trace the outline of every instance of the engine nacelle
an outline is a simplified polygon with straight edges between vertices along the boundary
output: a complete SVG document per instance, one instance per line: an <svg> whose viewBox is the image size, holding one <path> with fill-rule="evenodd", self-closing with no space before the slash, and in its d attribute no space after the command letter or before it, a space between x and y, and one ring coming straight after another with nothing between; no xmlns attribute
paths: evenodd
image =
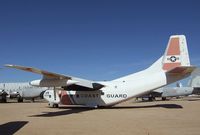
<svg viewBox="0 0 200 135"><path fill-rule="evenodd" d="M67 86L77 83L77 81L64 79L43 79L41 80L35 80L30 82L30 85L34 86L43 87L54 87Z"/></svg>

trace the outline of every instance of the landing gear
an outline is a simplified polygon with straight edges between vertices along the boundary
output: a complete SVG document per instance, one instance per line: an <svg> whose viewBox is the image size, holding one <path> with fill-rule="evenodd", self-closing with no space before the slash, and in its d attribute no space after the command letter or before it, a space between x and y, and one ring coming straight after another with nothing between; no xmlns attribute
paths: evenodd
<svg viewBox="0 0 200 135"><path fill-rule="evenodd" d="M23 102L23 98L22 97L18 97L18 101L19 103Z"/></svg>
<svg viewBox="0 0 200 135"><path fill-rule="evenodd" d="M53 104L53 108L58 108L60 106L57 104Z"/></svg>
<svg viewBox="0 0 200 135"><path fill-rule="evenodd" d="M53 90L54 92L54 99L56 102L56 88L55 86Z"/></svg>
<svg viewBox="0 0 200 135"><path fill-rule="evenodd" d="M166 97L162 97L162 101L165 101L166 99Z"/></svg>
<svg viewBox="0 0 200 135"><path fill-rule="evenodd" d="M58 108L60 106L58 104L54 103L49 103L49 106L52 108Z"/></svg>
<svg viewBox="0 0 200 135"><path fill-rule="evenodd" d="M32 97L31 102L35 102L35 99L33 98Z"/></svg>
<svg viewBox="0 0 200 135"><path fill-rule="evenodd" d="M155 101L155 97L152 96L147 99L150 101Z"/></svg>
<svg viewBox="0 0 200 135"><path fill-rule="evenodd" d="M6 98L7 95L6 94L2 94L0 102L2 103L6 103L7 101L7 96Z"/></svg>

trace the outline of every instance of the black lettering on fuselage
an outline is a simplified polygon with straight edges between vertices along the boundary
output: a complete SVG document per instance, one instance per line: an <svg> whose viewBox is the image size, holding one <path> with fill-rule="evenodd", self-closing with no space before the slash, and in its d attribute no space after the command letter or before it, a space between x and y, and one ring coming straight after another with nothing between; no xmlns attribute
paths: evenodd
<svg viewBox="0 0 200 135"><path fill-rule="evenodd" d="M127 94L107 94L107 96L106 94L107 98L127 98Z"/></svg>
<svg viewBox="0 0 200 135"><path fill-rule="evenodd" d="M99 94L77 94L75 95L79 95L75 97L82 98L99 98Z"/></svg>

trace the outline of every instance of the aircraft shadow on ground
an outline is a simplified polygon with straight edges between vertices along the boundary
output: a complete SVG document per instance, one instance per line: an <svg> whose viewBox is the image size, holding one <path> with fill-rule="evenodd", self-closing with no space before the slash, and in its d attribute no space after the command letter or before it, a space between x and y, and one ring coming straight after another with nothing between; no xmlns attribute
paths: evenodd
<svg viewBox="0 0 200 135"><path fill-rule="evenodd" d="M28 117L52 117L66 115L74 114L88 111L92 110L94 109L82 107L61 107L58 109L62 109L62 111L52 112L43 112L43 114L33 115Z"/></svg>
<svg viewBox="0 0 200 135"><path fill-rule="evenodd" d="M193 98L189 99L183 99L183 101L200 101L200 98L196 98L192 99ZM181 100L180 99L180 101L181 101Z"/></svg>
<svg viewBox="0 0 200 135"><path fill-rule="evenodd" d="M180 105L176 104L157 104L155 105L138 106L114 106L109 108L107 107L100 108L103 109L132 109L147 108L159 108L174 109L180 109L184 108Z"/></svg>
<svg viewBox="0 0 200 135"><path fill-rule="evenodd" d="M50 112L44 112L41 114L29 116L30 117L53 117L57 116L68 115L75 114L88 111L94 110L93 108L79 107L61 107L59 108L63 110L62 111ZM174 104L158 104L156 105L139 106L121 106L105 107L101 107L97 109L131 109L148 108L158 108L175 109L180 109L184 108L180 105Z"/></svg>
<svg viewBox="0 0 200 135"><path fill-rule="evenodd" d="M0 134L3 135L13 135L15 133L28 123L28 121L12 121L14 122L10 122L0 125Z"/></svg>

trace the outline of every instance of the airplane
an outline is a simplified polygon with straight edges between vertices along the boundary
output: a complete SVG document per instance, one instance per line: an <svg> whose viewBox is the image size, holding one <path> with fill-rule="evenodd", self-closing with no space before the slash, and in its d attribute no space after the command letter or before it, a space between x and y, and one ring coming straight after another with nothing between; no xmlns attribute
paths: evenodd
<svg viewBox="0 0 200 135"><path fill-rule="evenodd" d="M14 99L12 98L17 98L18 102L23 102L23 99L31 99L33 102L35 98L39 97L43 97L44 92L50 88L44 87L36 87L29 84L31 83L27 82L20 82L18 83L0 83L0 102L4 102L3 103L7 102L7 98Z"/></svg>
<svg viewBox="0 0 200 135"><path fill-rule="evenodd" d="M30 84L34 86L45 87L54 87L53 96L49 95L49 99L57 108L58 104L71 105L82 105L88 107L96 108L101 107L110 107L117 104L139 96L159 88L175 82L185 78L191 75L191 74L196 68L195 66L191 66L188 51L186 39L184 35L172 35L169 39L167 47L163 56L161 56L158 60L145 70L122 77L109 81L94 81L88 80L66 75L64 75L47 71L31 67L22 66L9 64L6 64L5 67L13 68L39 74L43 76L41 79L31 81ZM58 94L55 87L61 87L65 90Z"/></svg>
<svg viewBox="0 0 200 135"><path fill-rule="evenodd" d="M148 93L149 94L141 95L142 96L135 98L138 100L140 97L142 100L146 100L151 101L156 100L157 97L161 97L162 100L166 100L168 98L177 97L177 98L181 96L185 96L194 95L192 94L196 95L200 95L200 76L198 76L191 78L188 82L188 86L184 87L183 87L181 83L177 83L176 87L165 87L157 89Z"/></svg>
<svg viewBox="0 0 200 135"><path fill-rule="evenodd" d="M142 100L146 100L151 101L156 100L156 97L161 97L162 100L166 100L169 97L177 97L177 98L181 96L187 96L195 94L193 95L200 95L200 68L197 68L192 72L191 77L188 81L188 86L184 87L183 87L181 83L179 81L176 85L176 87L163 87L150 92L135 98L137 101L140 97Z"/></svg>

